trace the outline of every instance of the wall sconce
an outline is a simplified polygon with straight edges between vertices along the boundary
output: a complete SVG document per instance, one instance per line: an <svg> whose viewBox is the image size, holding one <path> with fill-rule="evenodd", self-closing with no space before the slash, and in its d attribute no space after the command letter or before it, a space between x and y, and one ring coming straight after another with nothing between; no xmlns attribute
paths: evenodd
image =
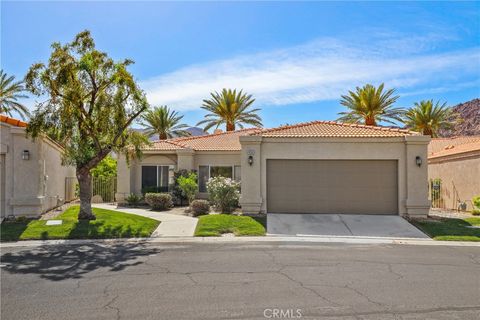
<svg viewBox="0 0 480 320"><path fill-rule="evenodd" d="M419 168L422 164L422 158L420 156L416 156L415 160L416 162L416 164Z"/></svg>
<svg viewBox="0 0 480 320"><path fill-rule="evenodd" d="M29 150L23 150L22 155L22 160L29 160L30 158L30 154Z"/></svg>
<svg viewBox="0 0 480 320"><path fill-rule="evenodd" d="M254 159L253 161L253 156L251 155L249 156L248 157L248 163L251 167L253 165Z"/></svg>

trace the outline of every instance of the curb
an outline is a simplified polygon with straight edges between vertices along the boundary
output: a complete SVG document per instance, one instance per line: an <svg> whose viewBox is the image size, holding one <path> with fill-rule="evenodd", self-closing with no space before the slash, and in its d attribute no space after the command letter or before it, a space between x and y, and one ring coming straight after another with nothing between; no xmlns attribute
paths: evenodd
<svg viewBox="0 0 480 320"><path fill-rule="evenodd" d="M244 244L247 243L266 243L274 244L305 243L312 244L316 243L320 244L324 243L335 244L382 244L405 245L438 246L471 247L480 247L480 242L442 241L435 241L431 239L401 238L360 237L338 236L266 236L264 237L173 237L151 238L108 239L83 239L61 240L31 240L1 243L0 248L33 247L60 245L79 245L95 243L96 244L104 244L139 243L146 244L169 243L201 243L205 244L218 243Z"/></svg>

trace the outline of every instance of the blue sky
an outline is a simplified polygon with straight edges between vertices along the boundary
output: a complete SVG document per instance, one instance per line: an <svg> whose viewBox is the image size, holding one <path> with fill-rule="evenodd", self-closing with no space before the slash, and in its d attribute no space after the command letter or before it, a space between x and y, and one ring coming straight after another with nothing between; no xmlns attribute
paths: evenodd
<svg viewBox="0 0 480 320"><path fill-rule="evenodd" d="M68 42L81 30L90 29L98 47L116 59L131 58L136 62L131 69L153 105L166 104L184 113L186 123L193 125L205 115L200 108L202 101L210 92L227 87L242 88L256 97L266 127L312 120L334 120L343 108L339 103L340 95L366 83L385 83L387 87L396 87L401 97L397 105L407 107L422 99L438 99L453 104L480 97L480 2L306 2L302 3L284 2L133 2L119 1L51 2L1 1L1 68L21 79L33 62L47 61L53 41ZM24 102L32 107L35 100L29 99Z"/></svg>

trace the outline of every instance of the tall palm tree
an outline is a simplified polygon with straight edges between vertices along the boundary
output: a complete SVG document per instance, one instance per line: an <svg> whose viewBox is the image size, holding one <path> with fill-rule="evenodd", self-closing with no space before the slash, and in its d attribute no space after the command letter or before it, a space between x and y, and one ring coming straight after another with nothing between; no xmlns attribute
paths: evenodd
<svg viewBox="0 0 480 320"><path fill-rule="evenodd" d="M226 124L226 131L234 131L237 125L242 129L244 124L248 124L258 127L262 126L261 117L256 113L261 109L249 109L255 100L251 95L244 93L241 89L238 93L236 90L228 89L223 89L221 93L216 92L211 94L211 98L203 100L203 104L202 109L209 111L204 120L200 121L197 125L201 125L205 124L204 130L206 131L211 128L214 127L218 128L221 124Z"/></svg>
<svg viewBox="0 0 480 320"><path fill-rule="evenodd" d="M434 104L433 100L422 100L422 101L414 103L414 106L406 112L403 121L409 129L420 132L425 135L429 135L432 137L437 137L438 131L442 129L450 129L454 124L452 120L454 116L454 114L451 108L447 107L447 103L442 104L438 101Z"/></svg>
<svg viewBox="0 0 480 320"><path fill-rule="evenodd" d="M339 115L343 115L338 120L343 122L354 123L363 123L366 125L374 126L381 121L394 124L393 120L400 121L405 110L401 108L394 108L393 105L398 99L399 95L394 95L396 89L391 89L384 91L384 85L383 83L377 88L369 83L362 87L356 87L356 92L349 91L349 95L342 95L339 103L351 110L347 112L340 112Z"/></svg>
<svg viewBox="0 0 480 320"><path fill-rule="evenodd" d="M171 110L166 106L160 106L146 111L141 118L141 124L146 127L146 134L150 137L156 134L158 134L160 140L164 140L169 138L183 136L187 136L191 134L185 130L189 126L181 123L183 116L179 115L179 113L173 110Z"/></svg>
<svg viewBox="0 0 480 320"><path fill-rule="evenodd" d="M18 113L22 119L25 119L29 114L28 110L25 106L18 102L18 99L27 98L27 95L22 94L25 90L22 81L15 82L15 76L9 76L2 70L0 70L0 112L12 116L12 112L14 111Z"/></svg>

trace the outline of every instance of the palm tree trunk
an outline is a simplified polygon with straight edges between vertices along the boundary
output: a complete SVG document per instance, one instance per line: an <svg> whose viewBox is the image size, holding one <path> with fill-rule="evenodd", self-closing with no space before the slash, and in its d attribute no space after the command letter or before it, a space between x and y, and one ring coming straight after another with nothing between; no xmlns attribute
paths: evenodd
<svg viewBox="0 0 480 320"><path fill-rule="evenodd" d="M163 132L159 134L159 140L166 140L168 137L166 133Z"/></svg>
<svg viewBox="0 0 480 320"><path fill-rule="evenodd" d="M365 119L365 125L370 126L376 126L376 122L374 117L368 117L366 118Z"/></svg>
<svg viewBox="0 0 480 320"><path fill-rule="evenodd" d="M230 131L235 131L235 123L233 123L227 122L226 126L226 130L227 132Z"/></svg>

